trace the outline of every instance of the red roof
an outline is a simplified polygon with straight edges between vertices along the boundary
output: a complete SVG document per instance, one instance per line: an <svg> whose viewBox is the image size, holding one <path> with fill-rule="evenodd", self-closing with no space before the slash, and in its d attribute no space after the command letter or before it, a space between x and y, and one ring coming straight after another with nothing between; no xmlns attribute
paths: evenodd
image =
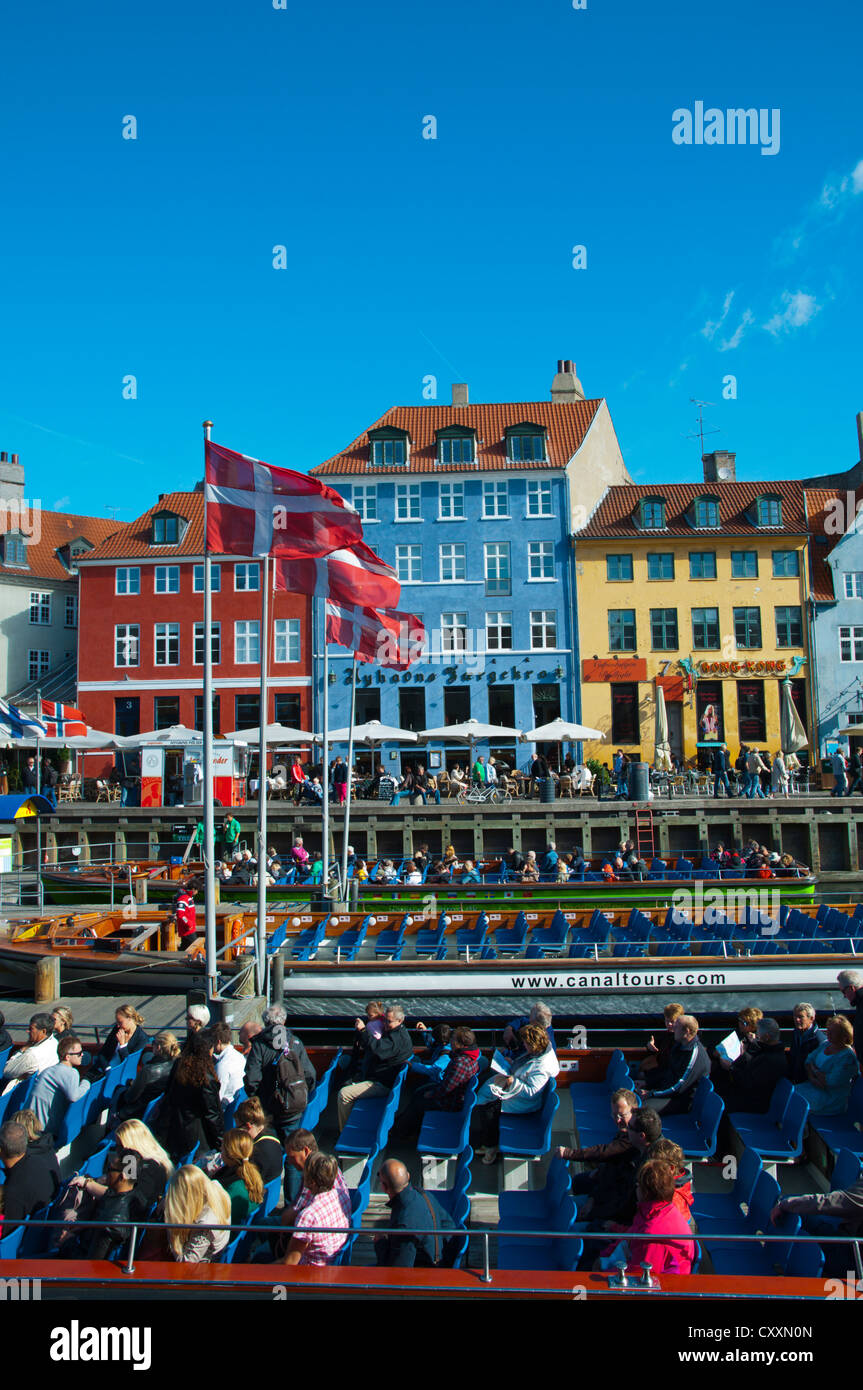
<svg viewBox="0 0 863 1390"><path fill-rule="evenodd" d="M393 407L361 434L343 451L311 469L313 475L368 474L372 476L387 474L492 471L516 468L520 471L531 469L564 468L582 444L601 402L597 399L562 402L493 403L462 406ZM505 432L508 427L531 423L546 431L548 461L526 461L515 464L507 457ZM373 466L370 461L369 431L388 428L406 431L410 438L409 466ZM436 431L459 425L476 433L476 461L464 464L437 464Z"/></svg>
<svg viewBox="0 0 863 1390"><path fill-rule="evenodd" d="M828 563L828 557L844 534L844 528L852 518L845 516L846 494L834 488L828 489L806 488L806 497L810 529L811 595L818 602L832 602L836 599L831 568ZM855 511L863 499L863 488L855 493ZM841 517L837 518L837 499L842 506ZM836 529L838 519L840 530Z"/></svg>
<svg viewBox="0 0 863 1390"><path fill-rule="evenodd" d="M692 484L616 485L609 488L585 527L577 532L576 539L595 537L615 538L628 537L646 539L665 535L684 536L691 539L718 535L805 534L808 530L804 508L804 490L802 484L795 482L739 482ZM757 526L747 514L759 497L778 497L782 499L782 527ZM687 517L687 512L698 498L717 498L720 505L720 526L716 528L694 528ZM653 530L639 527L633 519L641 502L652 497L665 501L665 528Z"/></svg>
<svg viewBox="0 0 863 1390"><path fill-rule="evenodd" d="M175 492L164 495L149 509L134 521L126 524L122 531L109 537L95 551L88 554L87 559L140 558L158 555L167 557L202 555L204 543L203 526L203 492ZM152 517L165 512L173 513L189 523L178 545L152 545Z"/></svg>
<svg viewBox="0 0 863 1390"><path fill-rule="evenodd" d="M98 549L110 535L118 532L122 534L125 524L112 519L49 511L39 511L40 537L38 541L25 538L28 567L0 564L0 573L9 577L70 580L75 578L75 572L66 566L57 553L61 548L82 537ZM17 532L18 528L9 516L4 517L0 513L0 532Z"/></svg>

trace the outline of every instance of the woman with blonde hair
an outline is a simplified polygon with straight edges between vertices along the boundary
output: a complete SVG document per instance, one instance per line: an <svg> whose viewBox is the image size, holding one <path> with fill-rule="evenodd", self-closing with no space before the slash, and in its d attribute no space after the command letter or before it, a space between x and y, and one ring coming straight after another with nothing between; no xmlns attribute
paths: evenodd
<svg viewBox="0 0 863 1390"><path fill-rule="evenodd" d="M101 1049L94 1059L92 1069L98 1075L130 1055L142 1051L150 1045L150 1039L143 1029L144 1017L131 1005L127 1004L119 1007L115 1013L115 1025Z"/></svg>
<svg viewBox="0 0 863 1390"><path fill-rule="evenodd" d="M848 1019L840 1015L836 1015L827 1020L825 1027L827 1040L808 1057L805 1063L807 1081L799 1084L795 1088L809 1103L811 1112L817 1114L846 1114L852 1087L861 1070L853 1048L853 1028Z"/></svg>
<svg viewBox="0 0 863 1390"><path fill-rule="evenodd" d="M126 1176L135 1184L131 1208L132 1215L139 1220L146 1220L155 1204L163 1197L167 1183L175 1173L173 1163L147 1126L136 1119L130 1119L120 1124L112 1136L115 1148L133 1156L135 1160ZM71 1186L83 1188L85 1194L98 1200L107 1193L107 1185L95 1179L78 1175L71 1180Z"/></svg>
<svg viewBox="0 0 863 1390"><path fill-rule="evenodd" d="M71 1031L74 1022L74 1018L71 1011L68 1007L60 1005L54 1008L51 1013L54 1024L54 1034L58 1039L63 1033Z"/></svg>
<svg viewBox="0 0 863 1390"><path fill-rule="evenodd" d="M247 1131L235 1128L226 1132L222 1141L221 1150L223 1166L212 1175L225 1189L231 1201L231 1222L235 1225L245 1224L250 1216L262 1202L264 1193L263 1181L260 1171L253 1161L254 1141Z"/></svg>
<svg viewBox="0 0 863 1390"><path fill-rule="evenodd" d="M218 1183L212 1180L200 1169L191 1165L185 1165L176 1172L168 1188L165 1199L164 1214L170 1252L177 1262L192 1263L214 1260L230 1241L230 1230L214 1230L212 1226L229 1226L231 1217L231 1204L227 1191Z"/></svg>
<svg viewBox="0 0 863 1390"><path fill-rule="evenodd" d="M115 1118L120 1121L133 1118L141 1119L150 1103L164 1093L175 1061L180 1053L180 1045L174 1033L164 1029L153 1038L152 1053L139 1067L134 1079L116 1093L113 1102Z"/></svg>
<svg viewBox="0 0 863 1390"><path fill-rule="evenodd" d="M21 1124L28 1136L27 1155L35 1154L48 1164L55 1177L59 1189L60 1183L59 1165L56 1155L56 1140L53 1134L44 1130L35 1111L31 1109L19 1110L6 1118L11 1122Z"/></svg>

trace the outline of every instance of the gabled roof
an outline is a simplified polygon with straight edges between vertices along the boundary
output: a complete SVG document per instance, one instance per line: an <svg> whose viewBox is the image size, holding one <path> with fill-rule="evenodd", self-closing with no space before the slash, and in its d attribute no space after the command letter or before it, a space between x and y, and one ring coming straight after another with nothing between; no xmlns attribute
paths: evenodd
<svg viewBox="0 0 863 1390"><path fill-rule="evenodd" d="M168 558L187 555L202 555L204 546L203 525L203 492L173 492L162 496L151 508L95 549L82 558L82 563L105 559L130 559L161 556ZM153 545L151 539L153 517L166 512L174 513L189 523L181 539L177 545Z"/></svg>
<svg viewBox="0 0 863 1390"><path fill-rule="evenodd" d="M805 534L808 528L804 509L804 490L800 482L729 482L688 484L616 485L609 488L586 525L576 533L576 541L592 537L650 539L665 536L681 536L691 539L732 535ZM758 498L767 496L782 498L782 527L762 527L754 525L747 513ZM687 513L696 499L703 497L719 498L721 527L715 528L695 528L687 518ZM656 530L639 528L632 518L642 501L654 498L664 500L666 527Z"/></svg>
<svg viewBox="0 0 863 1390"><path fill-rule="evenodd" d="M78 539L85 539L98 548L110 537L117 533L122 534L126 524L109 518L99 518L61 512L41 511L39 517L41 532L39 541L29 540L24 536L27 549L27 567L0 564L0 575L20 578L66 580L74 579L76 572L66 567L56 552ZM4 518L0 512L0 532L16 533L18 529L11 518ZM88 556L95 552L87 551Z"/></svg>
<svg viewBox="0 0 863 1390"><path fill-rule="evenodd" d="M580 447L601 404L601 399L561 402L494 403L463 406L421 406L392 408L365 430L344 450L312 469L312 475L366 474L373 478L386 474L463 472L564 468ZM370 461L369 430L392 428L406 431L411 439L409 466L373 466ZM506 430L523 423L532 423L544 428L547 434L548 460L513 463L506 454ZM458 425L475 431L477 441L476 460L470 463L437 465L436 431Z"/></svg>
<svg viewBox="0 0 863 1390"><path fill-rule="evenodd" d="M827 559L832 551L845 535L844 527L836 531L837 500L841 505L845 525L851 519L844 516L848 498L835 488L825 489L806 488L805 492L811 536L810 545L811 593L816 602L834 602L835 596L832 571ZM854 493L854 512L863 499L863 488Z"/></svg>

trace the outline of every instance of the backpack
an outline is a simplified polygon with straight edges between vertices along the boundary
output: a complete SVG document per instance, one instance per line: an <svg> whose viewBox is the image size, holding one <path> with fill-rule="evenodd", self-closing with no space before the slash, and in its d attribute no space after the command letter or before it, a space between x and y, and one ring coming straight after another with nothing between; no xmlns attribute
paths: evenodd
<svg viewBox="0 0 863 1390"><path fill-rule="evenodd" d="M294 1049L292 1038L282 1053L275 1059L273 1064L276 1069L276 1076L274 1090L274 1102L283 1111L285 1118L293 1118L302 1114L308 1104L308 1088L298 1051Z"/></svg>

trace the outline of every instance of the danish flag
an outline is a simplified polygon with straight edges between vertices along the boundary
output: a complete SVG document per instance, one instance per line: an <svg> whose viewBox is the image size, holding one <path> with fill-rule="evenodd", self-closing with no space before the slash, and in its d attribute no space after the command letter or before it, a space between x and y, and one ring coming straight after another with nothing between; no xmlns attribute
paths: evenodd
<svg viewBox="0 0 863 1390"><path fill-rule="evenodd" d="M81 711L69 705L42 700L41 705L41 719L45 726L46 736L59 738L85 736L88 732L85 718Z"/></svg>
<svg viewBox="0 0 863 1390"><path fill-rule="evenodd" d="M426 630L417 615L389 610L378 611L364 606L343 607L327 602L326 635L327 641L351 650L358 660L390 668L404 670L424 656L426 645Z"/></svg>
<svg viewBox="0 0 863 1390"><path fill-rule="evenodd" d="M350 549L340 549L319 560L275 560L275 589L327 598L345 608L357 605L370 608L389 608L399 601L401 586L393 568L385 562L367 545L361 541Z"/></svg>
<svg viewBox="0 0 863 1390"><path fill-rule="evenodd" d="M354 546L363 538L360 515L333 490L306 475L267 464L206 441L205 494L207 506L207 550L214 553L254 556L276 555L285 558L316 558L344 547Z"/></svg>

